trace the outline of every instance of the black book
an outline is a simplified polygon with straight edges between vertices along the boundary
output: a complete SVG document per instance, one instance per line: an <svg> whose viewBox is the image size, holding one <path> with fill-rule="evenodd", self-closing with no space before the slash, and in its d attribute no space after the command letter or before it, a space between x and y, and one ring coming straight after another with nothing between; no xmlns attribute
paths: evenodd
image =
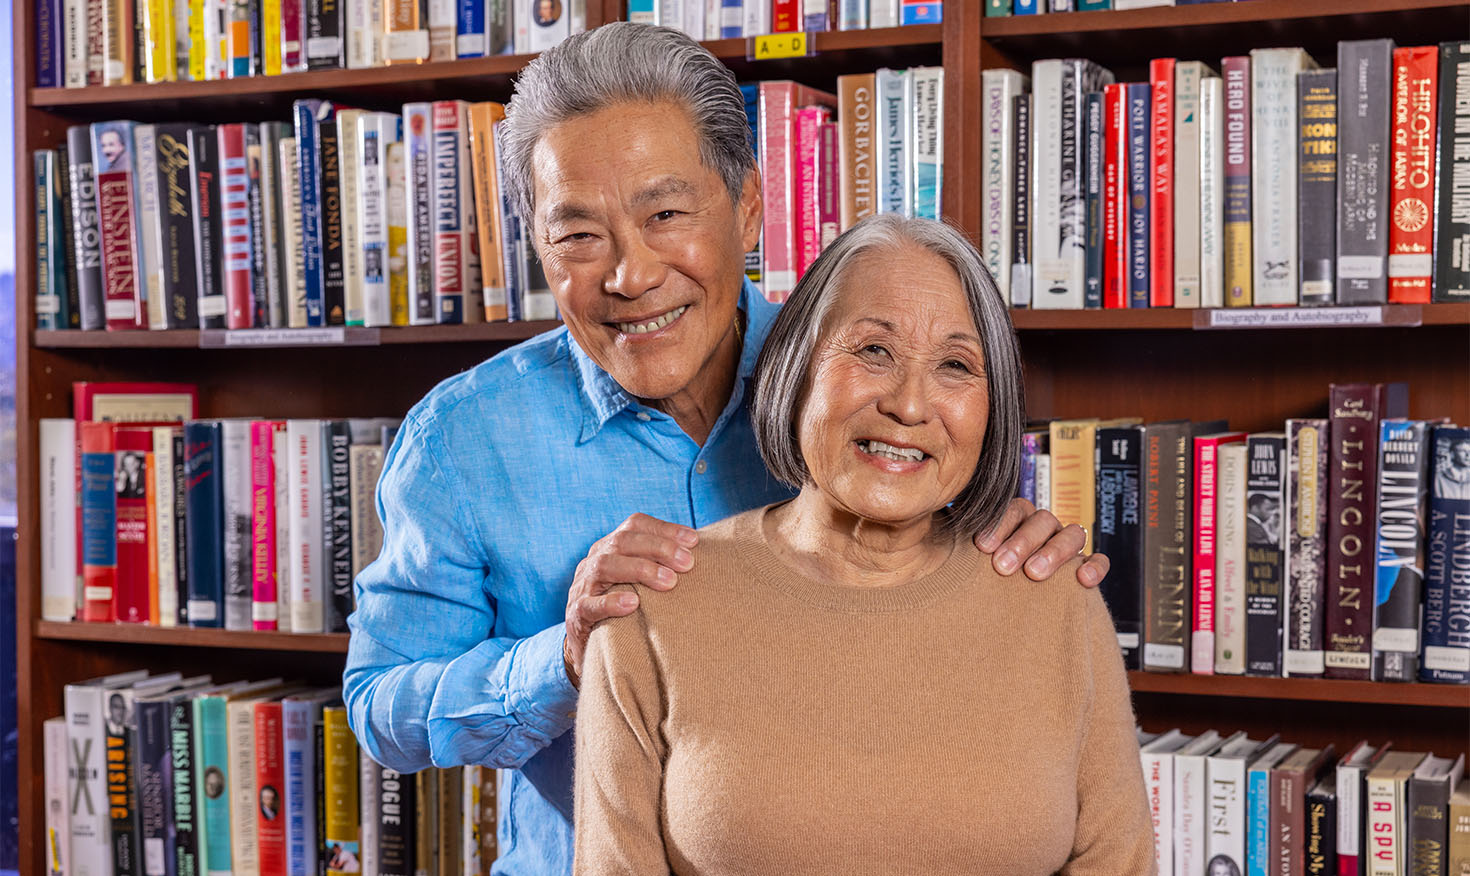
<svg viewBox="0 0 1470 876"><path fill-rule="evenodd" d="M68 262L68 272L76 274L79 302L79 327L84 330L101 330L106 328L101 263L101 240L96 186L90 130L86 124L67 128L68 180L71 196L69 205L72 219L75 259Z"/></svg>
<svg viewBox="0 0 1470 876"><path fill-rule="evenodd" d="M80 327L79 289L77 272L75 268L76 250L73 214L71 207L72 195L70 181L68 145L64 143L57 147L56 174L56 185L59 197L62 235L60 242L63 254L67 322L65 328L76 329Z"/></svg>
<svg viewBox="0 0 1470 876"><path fill-rule="evenodd" d="M173 795L170 802L173 834L171 872L184 876L199 873L198 822L200 803L195 797L194 754L195 748L193 711L191 696L175 696L169 703L169 722L172 763Z"/></svg>
<svg viewBox="0 0 1470 876"><path fill-rule="evenodd" d="M1381 304L1387 301L1388 222L1387 211L1389 188L1390 105L1393 41L1388 39L1343 41L1338 44L1338 68L1337 254L1337 303L1342 304Z"/></svg>
<svg viewBox="0 0 1470 876"><path fill-rule="evenodd" d="M169 835L173 808L173 772L169 725L169 697L149 697L136 700L137 741L133 754L137 789L139 832L144 855L144 872L174 876L177 872L166 850L172 847Z"/></svg>
<svg viewBox="0 0 1470 876"><path fill-rule="evenodd" d="M190 127L187 133L187 143L190 160L191 203L197 287L197 320L201 329L225 328L226 304L220 261L222 250L223 221L220 212L219 169L215 127Z"/></svg>
<svg viewBox="0 0 1470 876"><path fill-rule="evenodd" d="M1285 518L1284 497L1286 470L1286 437L1284 433L1275 432L1250 435L1247 442L1246 517L1246 674L1273 677L1282 676L1285 566L1283 522Z"/></svg>
<svg viewBox="0 0 1470 876"><path fill-rule="evenodd" d="M188 502L184 436L182 430L177 430L172 437L172 448L174 492L174 505L173 512L175 520L175 582L178 616L177 621L180 626L187 625L188 621L189 574L188 549L186 534ZM165 586L165 582L160 582L160 586Z"/></svg>
<svg viewBox="0 0 1470 876"><path fill-rule="evenodd" d="M343 8L340 0L306 0L303 7L306 29L305 47L308 70L345 68L344 48L345 38L343 23Z"/></svg>
<svg viewBox="0 0 1470 876"><path fill-rule="evenodd" d="M1330 771L1306 793L1306 832L1303 858L1305 875L1310 876L1338 876L1337 853L1337 816L1336 777L1334 772Z"/></svg>
<svg viewBox="0 0 1470 876"><path fill-rule="evenodd" d="M1408 829L1409 871L1413 876L1448 876L1449 850L1449 821L1447 817L1451 795L1464 773L1465 759L1463 754L1456 759L1429 756L1417 767L1408 781L1407 794L1408 809L1405 820Z"/></svg>
<svg viewBox="0 0 1470 876"><path fill-rule="evenodd" d="M320 852L326 848L326 837L325 750L325 735L323 710L314 708L313 729L314 761L313 765L315 786L318 792L314 794L315 814L315 840L318 851L318 871L322 876L326 875L326 858Z"/></svg>
<svg viewBox="0 0 1470 876"><path fill-rule="evenodd" d="M1012 241L1013 263L1011 267L1012 306L1031 306L1032 276L1030 253L1030 139L1031 94L1021 94L1013 97L1015 124L1012 147L1015 158L1013 170L1014 191Z"/></svg>
<svg viewBox="0 0 1470 876"><path fill-rule="evenodd" d="M1435 266L1432 300L1438 302L1470 300L1470 233L1470 191L1463 183L1470 175L1470 42L1447 42L1440 44L1440 56L1437 130L1438 134L1436 217L1434 248Z"/></svg>
<svg viewBox="0 0 1470 876"><path fill-rule="evenodd" d="M321 205L323 292L323 315L325 325L341 325L345 324L343 209L341 194L341 177L339 135L339 126L336 114L332 113L319 124L319 140L321 176Z"/></svg>
<svg viewBox="0 0 1470 876"><path fill-rule="evenodd" d="M1298 203L1299 305L1328 305L1335 300L1335 261L1337 150L1337 75L1334 69L1302 71L1297 74L1299 133Z"/></svg>
<svg viewBox="0 0 1470 876"><path fill-rule="evenodd" d="M385 767L379 767L378 846L378 863L380 876L415 876L415 859L414 837L416 826L416 778L412 775L404 775Z"/></svg>
<svg viewBox="0 0 1470 876"><path fill-rule="evenodd" d="M1423 421L1383 420L1380 433L1375 540L1377 551L1374 588L1372 681L1414 682L1418 677L1427 503L1430 448L1430 427Z"/></svg>
<svg viewBox="0 0 1470 876"><path fill-rule="evenodd" d="M252 326L265 327L269 325L265 229L264 214L264 200L270 195L262 190L262 146L259 126L247 123L243 130L249 186L247 195L251 227L252 277Z"/></svg>
<svg viewBox="0 0 1470 876"><path fill-rule="evenodd" d="M1143 430L1140 426L1100 427L1096 433L1096 500L1095 549L1111 559L1110 571L1099 586L1115 626L1126 669L1141 669L1142 540L1141 493Z"/></svg>
<svg viewBox="0 0 1470 876"><path fill-rule="evenodd" d="M323 520L324 559L330 572L331 592L326 605L325 632L347 632L346 619L353 609L353 585L351 539L350 426L346 420L324 421L322 426Z"/></svg>
<svg viewBox="0 0 1470 876"><path fill-rule="evenodd" d="M159 204L162 223L163 281L167 327L171 329L190 329L198 327L198 307L199 293L192 196L193 178L189 133L195 126L179 122L156 125L156 137Z"/></svg>
<svg viewBox="0 0 1470 876"><path fill-rule="evenodd" d="M138 856L137 788L133 766L133 753L137 732L134 691L129 688L108 693L107 699L107 716L105 722L105 749L104 756L107 797L106 804L110 819L113 872L116 876L133 876L142 872Z"/></svg>
<svg viewBox="0 0 1470 876"><path fill-rule="evenodd" d="M1084 119L1086 127L1084 139L1086 180L1084 185L1086 214L1085 231L1086 265L1084 295L1084 307L1091 308L1102 308L1102 286L1104 269L1103 214L1104 139L1105 131L1102 92L1090 92L1085 97Z"/></svg>

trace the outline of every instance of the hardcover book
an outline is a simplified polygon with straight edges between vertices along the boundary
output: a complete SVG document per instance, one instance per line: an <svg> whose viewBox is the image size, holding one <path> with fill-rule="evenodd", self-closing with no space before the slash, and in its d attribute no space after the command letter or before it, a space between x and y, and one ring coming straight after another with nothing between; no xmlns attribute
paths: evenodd
<svg viewBox="0 0 1470 876"><path fill-rule="evenodd" d="M1373 681L1416 681L1419 667L1421 607L1423 591L1425 516L1429 490L1430 425L1422 421L1386 420L1380 423L1376 531L1376 558L1373 624Z"/></svg>
<svg viewBox="0 0 1470 876"><path fill-rule="evenodd" d="M1429 303L1432 299L1433 245L1432 211L1434 202L1436 95L1438 72L1437 48L1433 46L1398 48L1393 52L1393 105L1391 117L1392 160L1389 210L1388 301L1395 303Z"/></svg>
<svg viewBox="0 0 1470 876"><path fill-rule="evenodd" d="M1143 534L1144 592L1144 668L1149 670L1187 672L1191 622L1190 555L1188 547L1191 485L1190 425L1186 420L1151 424L1144 427Z"/></svg>
<svg viewBox="0 0 1470 876"><path fill-rule="evenodd" d="M359 807L358 794L359 750L356 740L348 726L345 707L340 702L326 705L322 711L323 733L323 778L322 792L325 817L323 824L324 842L322 852L329 860L335 851L355 857L359 854L358 825Z"/></svg>
<svg viewBox="0 0 1470 876"><path fill-rule="evenodd" d="M908 133L912 166L912 216L939 221L943 184L943 125L942 112L944 83L942 67L915 67L908 72L912 81L913 105L912 125ZM904 8L905 14L916 9L938 10L941 4L924 2L911 4L906 0Z"/></svg>
<svg viewBox="0 0 1470 876"><path fill-rule="evenodd" d="M1339 762L1335 772L1335 786L1338 809L1336 843L1338 861L1337 876L1360 876L1364 871L1365 859L1369 854L1363 830L1365 823L1365 776L1389 753L1391 742L1375 749L1362 740L1349 749Z"/></svg>
<svg viewBox="0 0 1470 876"><path fill-rule="evenodd" d="M322 102L315 115L319 150L317 157L320 185L320 217L322 266L322 313L324 325L345 325L345 279L341 153L337 108L329 102Z"/></svg>
<svg viewBox="0 0 1470 876"><path fill-rule="evenodd" d="M188 513L186 531L189 587L186 610L190 627L224 627L224 554L223 537L225 529L223 482L222 436L219 421L196 421L185 423L184 436L186 447L185 466L188 485L186 495Z"/></svg>
<svg viewBox="0 0 1470 876"><path fill-rule="evenodd" d="M1245 672L1251 675L1274 677L1283 675L1283 632L1286 626L1285 601L1286 544L1288 540L1283 523L1288 511L1285 495L1288 480L1287 435L1279 432L1252 434L1247 441L1248 468L1245 486Z"/></svg>
<svg viewBox="0 0 1470 876"><path fill-rule="evenodd" d="M1295 305L1298 300L1298 239L1297 168L1298 164L1297 73L1317 67L1304 51L1296 48L1254 49L1251 54L1252 112L1252 221L1254 274L1253 303L1257 306Z"/></svg>
<svg viewBox="0 0 1470 876"><path fill-rule="evenodd" d="M1329 770L1306 794L1306 829L1303 859L1305 876L1338 876L1337 850L1335 845L1337 814L1335 775Z"/></svg>
<svg viewBox="0 0 1470 876"><path fill-rule="evenodd" d="M1174 279L1175 117L1175 76L1176 60L1172 58L1155 58L1150 62L1151 112L1150 146L1151 150L1149 292L1149 305L1153 307L1174 307Z"/></svg>
<svg viewBox="0 0 1470 876"><path fill-rule="evenodd" d="M254 327L254 267L252 257L252 232L249 205L250 182L245 147L245 124L221 124L217 129L220 170L220 200L224 247L221 256L221 273L225 290L226 311L225 328L243 329Z"/></svg>
<svg viewBox="0 0 1470 876"><path fill-rule="evenodd" d="M1373 304L1386 302L1387 286L1388 225L1386 209L1389 191L1390 102L1393 41L1386 39L1339 42L1338 47L1339 92L1338 217L1338 304Z"/></svg>
<svg viewBox="0 0 1470 876"><path fill-rule="evenodd" d="M433 261L433 234L431 188L432 182L432 105L428 103L411 103L403 106L403 141L407 164L405 170L405 193L408 199L408 245L410 261L407 267L410 324L425 325L435 323Z"/></svg>
<svg viewBox="0 0 1470 876"><path fill-rule="evenodd" d="M913 82L910 71L881 68L875 74L878 129L877 158L880 210L911 217L913 206L912 163L909 131L914 110ZM777 151L768 151L764 147L769 143L774 124L790 124L780 120L784 117L767 115L763 110L761 129L763 147L760 154L763 163L770 161L772 156L792 153L789 145ZM797 106L812 102L808 100L793 104ZM763 102L766 94L764 84L762 90Z"/></svg>
<svg viewBox="0 0 1470 876"><path fill-rule="evenodd" d="M1143 426L1100 427L1096 434L1096 491L1097 495L1095 549L1110 558L1111 566L1100 587L1116 629L1119 646L1127 669L1142 669L1141 618L1143 569L1142 560L1142 526Z"/></svg>
<svg viewBox="0 0 1470 876"><path fill-rule="evenodd" d="M300 188L296 206L300 216L301 239L298 251L304 283L305 326L326 326L324 307L325 285L323 251L322 188L320 116L330 117L333 110L330 104L317 100L300 100L293 104L296 162L296 185Z"/></svg>
<svg viewBox="0 0 1470 876"><path fill-rule="evenodd" d="M1334 747L1329 745L1324 749L1299 749L1271 771L1270 829L1271 873L1300 873L1305 871L1304 853L1307 822L1306 799L1307 790L1316 784L1320 776L1330 771L1335 759Z"/></svg>
<svg viewBox="0 0 1470 876"><path fill-rule="evenodd" d="M1174 301L1176 307L1195 308L1201 306L1202 184L1203 167L1202 142L1202 82L1214 72L1199 61L1182 61L1175 64L1174 161L1174 234L1172 243L1174 251Z"/></svg>
<svg viewBox="0 0 1470 876"><path fill-rule="evenodd" d="M1243 442L1221 445L1218 454L1218 470L1216 491L1215 630L1214 671L1218 674L1242 675L1246 670L1247 578L1246 533L1247 445Z"/></svg>
<svg viewBox="0 0 1470 876"><path fill-rule="evenodd" d="M1103 307L1111 309L1128 307L1128 199L1124 193L1127 185L1127 105L1125 84L1109 84L1103 90L1105 128L1104 133L1103 178Z"/></svg>
<svg viewBox="0 0 1470 876"><path fill-rule="evenodd" d="M1247 770L1249 765L1276 743L1278 736L1263 741L1247 739L1238 733L1207 758L1206 771L1209 814L1209 827L1205 842L1205 852L1212 867L1218 867L1228 873L1245 874L1247 867L1246 851Z"/></svg>
<svg viewBox="0 0 1470 876"><path fill-rule="evenodd" d="M1299 303L1303 306L1326 305L1336 301L1335 264L1337 153L1337 73L1335 69L1299 72L1297 79L1299 134L1298 196L1299 200Z"/></svg>
<svg viewBox="0 0 1470 876"><path fill-rule="evenodd" d="M1408 841L1408 780L1426 757L1425 753L1392 751L1388 753L1366 776L1366 835L1372 838L1372 853L1368 855L1367 876L1396 876L1407 871L1413 853Z"/></svg>
<svg viewBox="0 0 1470 876"><path fill-rule="evenodd" d="M376 813L378 846L376 855L380 876L414 876L415 858L413 816L417 809L415 777L411 775L403 775L386 767L380 767L378 784L380 805Z"/></svg>
<svg viewBox="0 0 1470 876"><path fill-rule="evenodd" d="M1249 307L1253 304L1252 205L1252 169L1253 159L1251 61L1249 55L1222 58L1224 109L1224 286L1226 306Z"/></svg>
<svg viewBox="0 0 1470 876"><path fill-rule="evenodd" d="M1012 148L1015 158L1012 176L1014 196L1012 234L1012 262L1009 269L1010 303L1012 307L1028 307L1032 305L1033 294L1031 247L1032 177L1031 94L1022 93L1015 96L1012 101L1015 124Z"/></svg>
<svg viewBox="0 0 1470 876"><path fill-rule="evenodd" d="M363 253L358 208L361 202L359 190L360 169L363 165L362 151L363 133L362 127L368 114L361 110L343 108L338 115L338 143L340 155L340 201L341 248L343 271L343 304L344 324L351 326L364 326L364 288ZM469 168L464 168L464 187L469 189Z"/></svg>
<svg viewBox="0 0 1470 876"><path fill-rule="evenodd" d="M222 475L222 499L224 507L224 526L222 530L224 581L224 627L231 630L248 630L252 628L251 486L250 419L227 419L220 421L221 451L219 469Z"/></svg>
<svg viewBox="0 0 1470 876"><path fill-rule="evenodd" d="M330 595L326 602L325 632L347 632L346 620L353 610L353 581L351 555L350 436L348 422L339 420L323 421L321 470L322 476L323 518L322 522L323 554L329 580Z"/></svg>
<svg viewBox="0 0 1470 876"><path fill-rule="evenodd" d="M1220 448L1225 444L1245 442L1246 434L1242 432L1226 432L1196 436L1192 443L1194 480L1193 498L1192 579L1191 671L1196 674L1214 674L1215 626L1217 609L1216 566L1218 524L1217 509Z"/></svg>
<svg viewBox="0 0 1470 876"><path fill-rule="evenodd" d="M189 132L194 126L182 123L164 123L156 126L157 169L162 223L162 292L167 329L198 328L199 280L193 225L192 172Z"/></svg>
<svg viewBox="0 0 1470 876"><path fill-rule="evenodd" d="M107 723L112 720L112 694L147 677L146 670L130 672L66 685L63 692L67 732L67 798L70 802L68 817L70 828L69 856L72 869L67 871L82 876L112 876L114 869L111 823L107 790Z"/></svg>
<svg viewBox="0 0 1470 876"><path fill-rule="evenodd" d="M80 125L67 128L67 148L69 181L71 195L69 207L71 211L74 261L67 268L76 277L80 305L78 327L84 330L105 329L104 298L101 240L96 183L90 130L89 126Z"/></svg>
<svg viewBox="0 0 1470 876"><path fill-rule="evenodd" d="M1326 581L1327 490L1330 450L1327 419L1291 419L1286 421L1287 447L1287 474L1285 484L1285 506L1287 526L1283 543L1285 567L1285 644L1284 667L1286 676L1321 676L1324 672L1324 652Z"/></svg>
<svg viewBox="0 0 1470 876"><path fill-rule="evenodd" d="M1226 744L1244 737L1244 733L1238 733L1223 743L1219 732L1211 730L1199 736L1174 754L1173 825L1173 872L1179 876L1206 872L1206 834L1208 830L1209 810L1208 803L1207 758Z"/></svg>
<svg viewBox="0 0 1470 876"><path fill-rule="evenodd" d="M1084 123L1085 175L1084 185L1086 214L1085 227L1086 264L1084 294L1084 307L1099 308L1103 307L1104 249L1104 177L1106 124L1104 117L1104 99L1101 91L1092 91L1085 95L1083 119Z"/></svg>
<svg viewBox="0 0 1470 876"><path fill-rule="evenodd" d="M1443 874L1455 872L1447 870L1449 855L1449 832L1448 817L1452 791L1461 783L1465 771L1465 754L1454 757L1437 757L1430 755L1417 767L1408 781L1406 814L1408 846L1411 856L1409 870L1411 876L1430 873Z"/></svg>
<svg viewBox="0 0 1470 876"><path fill-rule="evenodd" d="M842 231L876 211L876 102L874 73L845 75L837 78L839 135L839 150L843 182L840 223ZM986 140L982 148L986 152L986 170L1004 171L1010 164L995 168L991 160L992 141ZM984 87L991 90L992 71L983 71ZM991 136L991 115L985 115L985 137ZM1002 273L995 265L990 266L999 284ZM998 96L987 91L990 95L981 106L989 108L991 99ZM983 197L988 197L991 190L982 187ZM1004 111L1009 113L1009 100L1005 99ZM1009 70L1016 78L1022 75Z"/></svg>
<svg viewBox="0 0 1470 876"><path fill-rule="evenodd" d="M221 214L219 168L216 130L211 127L191 127L185 132L190 164L190 196L197 295L196 307L198 324L201 329L225 328L227 307L221 270L221 256L223 249L223 218Z"/></svg>
<svg viewBox="0 0 1470 876"><path fill-rule="evenodd" d="M493 137L494 124L504 119L504 105L491 102L470 104L468 112L474 190L475 230L478 240L485 321L504 321L508 315L504 262L499 256L505 243L499 207L501 197ZM373 291L373 320L392 320L389 304L390 277L385 265L383 270L382 291ZM378 122L380 149L399 139L397 117L388 117ZM370 228L375 240L382 240L386 251L388 233L387 212ZM387 210L387 183L385 179L366 184L381 186L381 192L371 194ZM367 253L370 263L374 255ZM365 236L369 233L365 224Z"/></svg>
<svg viewBox="0 0 1470 876"><path fill-rule="evenodd" d="M145 315L138 273L139 247L137 235L133 123L126 121L95 123L91 126L103 271L105 314L107 330L146 329Z"/></svg>
<svg viewBox="0 0 1470 876"><path fill-rule="evenodd" d="M1457 188L1456 181L1463 181L1470 172L1470 42L1454 41L1439 44L1438 142L1437 165L1438 182L1434 214L1437 218L1434 243L1435 265L1433 301L1470 301L1470 258L1465 255L1470 249L1470 208L1462 185Z"/></svg>
<svg viewBox="0 0 1470 876"><path fill-rule="evenodd" d="M1269 876L1274 860L1271 856L1273 836L1271 818L1273 806L1271 782L1271 774L1276 767L1297 751L1298 745L1281 741L1254 761L1247 770L1246 808L1246 868L1243 872L1252 876Z"/></svg>
<svg viewBox="0 0 1470 876"><path fill-rule="evenodd" d="M116 495L113 480L115 465L113 424L105 422L83 422L78 424L80 487L78 502L81 524L79 531L82 541L81 565L83 582L80 620L90 622L115 622L117 603Z"/></svg>
<svg viewBox="0 0 1470 876"><path fill-rule="evenodd" d="M1464 567L1464 557L1470 556L1470 428L1442 425L1433 428L1433 472L1430 493L1426 554L1423 620L1423 660L1419 673L1421 681L1465 684L1470 681L1470 643L1459 631L1470 629L1470 592L1454 586L1454 575Z"/></svg>
<svg viewBox="0 0 1470 876"><path fill-rule="evenodd" d="M1151 109L1151 92L1148 83L1130 83L1126 86L1127 142L1127 223L1126 230L1128 269L1128 307L1149 307L1150 301L1152 255L1151 208L1152 151L1149 138Z"/></svg>

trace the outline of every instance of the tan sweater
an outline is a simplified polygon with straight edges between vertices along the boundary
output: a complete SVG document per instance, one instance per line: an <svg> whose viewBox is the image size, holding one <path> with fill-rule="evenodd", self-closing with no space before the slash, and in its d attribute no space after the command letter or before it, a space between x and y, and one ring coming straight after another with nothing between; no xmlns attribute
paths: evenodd
<svg viewBox="0 0 1470 876"><path fill-rule="evenodd" d="M908 875L1153 874L1153 840L1126 680L1112 624L1099 594L1076 585L1074 562L1043 583L999 576L966 538L937 572L898 588L858 589L807 579L775 556L762 533L763 508L703 529L693 570L668 594L640 589L641 609L595 629L587 651L576 726L575 874L747 874L758 876L893 874Z"/></svg>

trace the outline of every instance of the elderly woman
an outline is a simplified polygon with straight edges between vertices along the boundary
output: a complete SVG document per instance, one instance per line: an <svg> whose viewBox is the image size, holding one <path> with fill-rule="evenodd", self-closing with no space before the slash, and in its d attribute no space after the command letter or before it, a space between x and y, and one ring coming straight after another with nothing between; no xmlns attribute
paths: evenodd
<svg viewBox="0 0 1470 876"><path fill-rule="evenodd" d="M643 592L639 613L605 622L593 632L587 654L576 732L575 872L711 874L1145 874L1153 871L1153 843L1124 671L1109 616L1098 592L1067 586L1020 588L998 575L966 535L996 520L1016 484L1024 399L1017 345L1001 299L978 254L957 232L940 223L878 215L848 230L817 260L775 322L756 368L754 419L759 448L771 472L801 490L795 499L737 515L702 531L694 569L673 592Z"/></svg>

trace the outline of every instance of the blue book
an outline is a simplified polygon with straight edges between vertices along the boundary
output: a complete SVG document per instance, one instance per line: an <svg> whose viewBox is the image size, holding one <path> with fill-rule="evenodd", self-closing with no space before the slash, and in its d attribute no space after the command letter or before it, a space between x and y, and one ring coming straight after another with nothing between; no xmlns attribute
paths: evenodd
<svg viewBox="0 0 1470 876"><path fill-rule="evenodd" d="M18 734L16 678L16 529L14 525L0 526L0 677L8 682L0 686L0 869L19 869L18 829Z"/></svg>
<svg viewBox="0 0 1470 876"><path fill-rule="evenodd" d="M35 7L36 13L37 87L61 87L64 83L64 57L62 35L63 7L61 0L39 0Z"/></svg>
<svg viewBox="0 0 1470 876"><path fill-rule="evenodd" d="M297 172L300 191L301 231L301 254L305 284L305 301L307 326L324 326L324 275L322 250L321 171L319 151L319 129L320 113L333 111L330 103L316 99L297 100L293 105L294 127L297 150Z"/></svg>
<svg viewBox="0 0 1470 876"><path fill-rule="evenodd" d="M1047 11L1046 0L1014 0L1013 11L1013 15L1030 15L1044 13Z"/></svg>
<svg viewBox="0 0 1470 876"><path fill-rule="evenodd" d="M739 38L743 37L743 27L744 11L743 0L721 0L720 38L724 39Z"/></svg>
<svg viewBox="0 0 1470 876"><path fill-rule="evenodd" d="M1084 184L1086 216L1085 229L1086 268L1084 291L1084 308L1101 308L1104 265L1103 214L1104 137L1105 131L1102 92L1091 92L1085 95L1083 118L1086 125L1083 139L1086 177Z"/></svg>
<svg viewBox="0 0 1470 876"><path fill-rule="evenodd" d="M1454 576L1463 581L1466 558L1470 556L1470 428L1440 424L1433 429L1431 443L1432 473L1430 482L1425 566L1422 657L1418 675L1423 682L1470 684L1470 644L1466 640L1465 631L1470 629L1470 592Z"/></svg>
<svg viewBox="0 0 1470 876"><path fill-rule="evenodd" d="M751 138L751 148L759 163L759 85L755 83L747 83L740 86L745 105L745 109ZM762 278L762 263L761 246L758 239L756 246L745 255L745 274L747 279L758 288L761 288Z"/></svg>
<svg viewBox="0 0 1470 876"><path fill-rule="evenodd" d="M147 697L137 699L134 706L137 723L137 736L133 750L133 771L138 803L137 816L144 861L144 872L174 876L178 872L174 856L167 851L174 849L173 824L173 774L169 727L169 697Z"/></svg>
<svg viewBox="0 0 1470 876"><path fill-rule="evenodd" d="M867 28L869 13L869 5L868 0L841 0L839 7L838 30L859 30Z"/></svg>
<svg viewBox="0 0 1470 876"><path fill-rule="evenodd" d="M911 1L902 3L900 11L900 25L905 26L923 24L937 24L943 22L943 7L941 2L916 2Z"/></svg>
<svg viewBox="0 0 1470 876"><path fill-rule="evenodd" d="M232 868L229 773L226 701L230 692L222 690L198 696L191 703L193 727L194 798L198 805L197 832L199 873L230 873Z"/></svg>
<svg viewBox="0 0 1470 876"><path fill-rule="evenodd" d="M1128 225L1126 230L1128 253L1128 307L1149 307L1151 152L1150 132L1151 120L1151 86L1147 83L1129 83L1127 87L1127 165Z"/></svg>
<svg viewBox="0 0 1470 876"><path fill-rule="evenodd" d="M321 719L323 704L340 696L340 688L284 698L282 702L283 749L285 781L284 805L286 814L287 876L314 876L318 871L318 831L316 805L317 796L314 727Z"/></svg>
<svg viewBox="0 0 1470 876"><path fill-rule="evenodd" d="M655 0L628 0L628 21L638 23L655 24Z"/></svg>
<svg viewBox="0 0 1470 876"><path fill-rule="evenodd" d="M1271 839L1271 770L1298 748L1292 743L1279 743L1249 766L1247 777L1247 804L1246 808L1247 838L1246 848L1247 868L1245 876L1271 876L1270 861Z"/></svg>
<svg viewBox="0 0 1470 876"><path fill-rule="evenodd" d="M456 40L456 57L461 58L483 57L486 53L486 3L482 0L458 0L457 7Z"/></svg>
<svg viewBox="0 0 1470 876"><path fill-rule="evenodd" d="M525 244L522 224L512 204L506 187L501 187L501 202L503 239L502 254L506 287L507 321L517 321L523 319L526 276ZM497 149L495 158L499 174L504 174L503 156ZM498 143L499 133L502 122L497 122L493 127L495 133L491 140Z"/></svg>
<svg viewBox="0 0 1470 876"><path fill-rule="evenodd" d="M223 627L224 571L224 518L221 425L216 421L192 421L184 424L186 488L186 534L188 561L188 589L187 614L190 627Z"/></svg>

